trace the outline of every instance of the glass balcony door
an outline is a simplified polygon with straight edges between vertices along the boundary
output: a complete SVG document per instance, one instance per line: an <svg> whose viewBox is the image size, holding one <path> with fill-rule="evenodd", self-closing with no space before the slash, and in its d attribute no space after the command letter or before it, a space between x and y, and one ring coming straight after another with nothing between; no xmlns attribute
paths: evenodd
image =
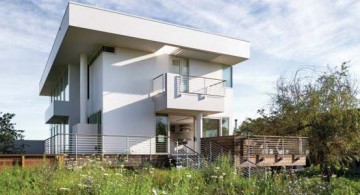
<svg viewBox="0 0 360 195"><path fill-rule="evenodd" d="M180 75L180 91L183 92L188 92L189 90L189 65L188 60L184 59L180 59L175 58L177 59L172 59L172 72Z"/></svg>

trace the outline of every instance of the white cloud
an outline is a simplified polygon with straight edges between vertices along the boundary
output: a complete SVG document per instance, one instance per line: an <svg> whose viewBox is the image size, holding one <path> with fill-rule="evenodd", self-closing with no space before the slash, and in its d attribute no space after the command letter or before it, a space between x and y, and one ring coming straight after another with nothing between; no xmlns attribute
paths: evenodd
<svg viewBox="0 0 360 195"><path fill-rule="evenodd" d="M179 0L175 1L161 0L150 1L146 0L131 1L125 0L109 0L105 1L91 0L76 0L79 2L125 12L193 27L208 31L232 36L250 41L252 46L252 59L237 66L234 73L236 95L235 100L235 115L240 118L256 116L256 110L267 103L267 93L271 90L276 78L285 71L293 70L302 65L323 65L330 64L337 65L343 61L352 60L352 70L356 75L360 75L360 58L358 54L360 50L360 2L355 0L332 1L322 0L289 1L271 0L264 1L256 0L246 1L192 0ZM4 51L0 57L1 62L0 81L1 85L0 98L0 111L6 110L18 113L16 119L19 127L28 127L32 130L27 134L33 138L47 136L47 128L43 123L43 114L47 104L46 100L37 96L38 90L38 82L67 4L67 0L2 0L0 4L0 49ZM40 135L44 130L46 135Z"/></svg>

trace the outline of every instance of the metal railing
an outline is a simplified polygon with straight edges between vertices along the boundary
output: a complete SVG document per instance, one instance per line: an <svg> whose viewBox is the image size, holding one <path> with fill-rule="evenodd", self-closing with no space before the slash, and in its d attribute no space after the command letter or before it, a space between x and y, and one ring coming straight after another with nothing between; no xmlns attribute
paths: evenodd
<svg viewBox="0 0 360 195"><path fill-rule="evenodd" d="M169 153L172 161L174 161L177 167L185 167L189 168L198 169L202 168L208 165L209 163L208 159L194 150L184 144L180 144L180 143L181 142L170 139L170 151Z"/></svg>
<svg viewBox="0 0 360 195"><path fill-rule="evenodd" d="M225 84L225 80L210 78L194 76L180 75L178 78L179 87L179 91L182 93L186 93L203 95L224 96L225 96Z"/></svg>
<svg viewBox="0 0 360 195"><path fill-rule="evenodd" d="M248 155L252 156L253 155L268 155L266 154L275 155L307 155L309 152L309 147L308 138L304 137L279 136L251 136L245 139L244 138L243 148L244 156Z"/></svg>
<svg viewBox="0 0 360 195"><path fill-rule="evenodd" d="M234 163L234 156L233 151L230 150L208 139L202 139L201 142L201 154L211 161L212 162L219 158L220 157L225 156L229 156L230 158L230 162L228 163Z"/></svg>
<svg viewBox="0 0 360 195"><path fill-rule="evenodd" d="M156 77L152 80L152 93L157 94L164 92L165 92L166 88L166 74L162 74Z"/></svg>
<svg viewBox="0 0 360 195"><path fill-rule="evenodd" d="M168 153L168 138L164 136L164 137L133 136L111 135L87 134L62 134L60 133L49 138L45 140L45 153L48 154L113 154L159 154Z"/></svg>
<svg viewBox="0 0 360 195"><path fill-rule="evenodd" d="M226 81L221 79L210 78L204 77L184 75L178 75L174 77L176 80L174 88L177 92L182 93L196 94L203 95L221 96L225 96L226 85ZM159 75L152 80L152 94L158 94L166 91L167 81L166 82L167 77L167 73Z"/></svg>

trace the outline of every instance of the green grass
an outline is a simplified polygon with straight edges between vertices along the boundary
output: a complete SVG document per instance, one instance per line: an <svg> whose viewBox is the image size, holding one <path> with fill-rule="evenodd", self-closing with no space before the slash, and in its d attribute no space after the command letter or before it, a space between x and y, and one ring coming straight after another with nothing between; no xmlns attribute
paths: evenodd
<svg viewBox="0 0 360 195"><path fill-rule="evenodd" d="M227 163L225 159L218 162L203 170L179 170L173 169L167 170L148 167L137 170L129 170L122 168L105 168L105 163L96 161L80 168L73 169L52 167L47 165L41 165L37 167L27 168L7 168L0 171L0 194L113 194L180 194L246 194L360 194L360 178L334 178L330 184L324 182L317 176L297 176L300 174L288 173L269 174L266 181L263 175L250 178L244 178Z"/></svg>

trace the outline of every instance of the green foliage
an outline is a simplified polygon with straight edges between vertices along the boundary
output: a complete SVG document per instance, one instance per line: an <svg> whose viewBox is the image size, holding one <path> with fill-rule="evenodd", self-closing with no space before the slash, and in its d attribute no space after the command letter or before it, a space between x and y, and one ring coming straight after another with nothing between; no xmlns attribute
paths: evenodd
<svg viewBox="0 0 360 195"><path fill-rule="evenodd" d="M287 135L295 135L308 136L309 138L311 156L310 161L313 164L319 164L324 175L329 181L333 171L345 170L349 163L360 159L360 121L359 102L357 98L358 92L354 83L349 74L349 68L346 63L343 63L340 68L330 69L324 72L319 73L314 70L309 71L305 69L298 70L293 78L289 79L282 77L278 80L276 88L277 92L272 96L271 100L272 104L267 115L264 110L260 111L261 117L254 119L248 119L241 125L240 130L243 132L250 132L256 134Z"/></svg>
<svg viewBox="0 0 360 195"><path fill-rule="evenodd" d="M57 168L44 164L36 167L24 168L15 167L0 170L0 194L159 194L192 194L196 195L209 194L356 194L360 193L360 183L358 178L349 179L347 178L335 178L332 183L323 182L317 177L309 177L299 176L294 173L285 172L269 174L267 181L262 177L258 177L244 178L230 166L227 158L220 158L216 164L205 170L190 170L186 169L178 170L174 169L168 170L155 169L150 167L146 167L138 170L129 170L122 168L105 168L101 162L95 162L82 167L73 168L69 169L65 168Z"/></svg>
<svg viewBox="0 0 360 195"><path fill-rule="evenodd" d="M0 154L5 154L18 153L22 151L22 149L17 147L14 143L14 140L23 139L23 135L21 134L25 131L21 130L16 130L14 127L15 124L11 122L12 118L16 115L14 114L6 113L2 114L0 111Z"/></svg>

